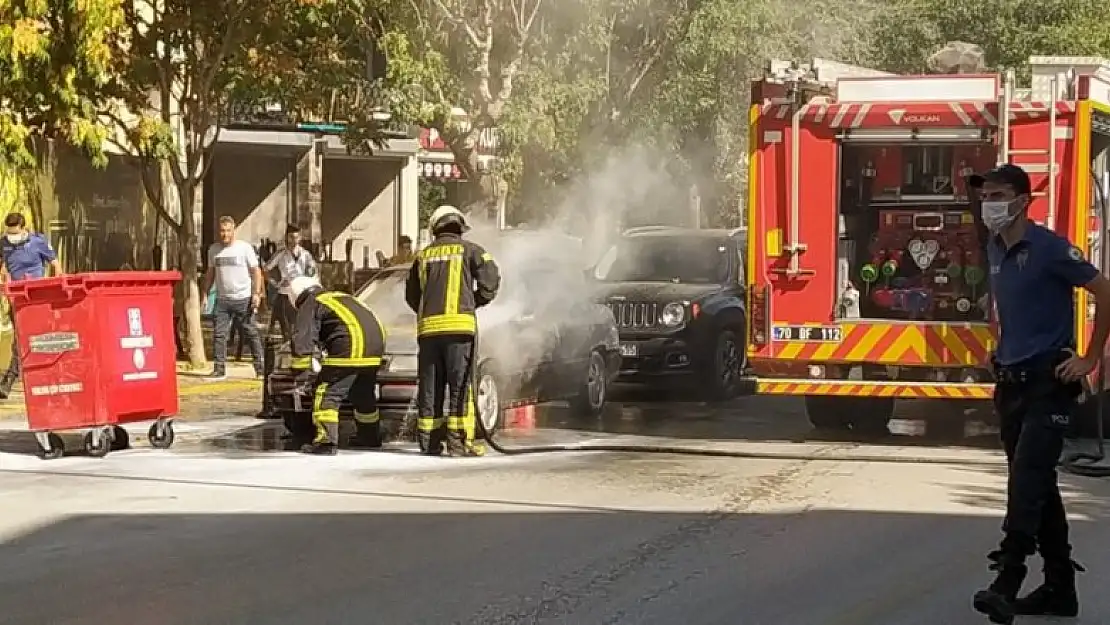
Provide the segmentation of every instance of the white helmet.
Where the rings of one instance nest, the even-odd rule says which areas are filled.
[[[289,292],[288,296],[292,304],[296,305],[297,301],[302,294],[307,291],[313,289],[322,289],[322,285],[317,278],[308,276],[302,276],[294,278],[290,281]]]
[[[464,232],[469,230],[465,215],[455,206],[447,205],[441,205],[434,211],[429,219],[428,226],[429,231],[434,234],[439,226],[444,222],[450,220],[455,221],[460,224]]]

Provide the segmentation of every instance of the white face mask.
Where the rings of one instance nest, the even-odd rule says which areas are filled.
[[[8,241],[12,244],[19,244],[25,241],[28,237],[28,233],[24,232],[23,233],[13,234],[7,234],[5,235]]]
[[[1017,217],[1016,213],[1011,214],[1010,209],[1014,201],[986,201],[981,203],[981,213],[985,226],[993,233],[998,233],[1012,223]]]

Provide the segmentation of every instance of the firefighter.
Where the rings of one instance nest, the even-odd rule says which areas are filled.
[[[1073,561],[1065,510],[1058,485],[1056,469],[1075,399],[1082,391],[1081,380],[1097,366],[1110,330],[1110,283],[1085,259],[1081,250],[1059,235],[1030,221],[1026,214],[1032,195],[1029,176],[1019,166],[1003,165],[981,176],[973,176],[969,181],[982,200],[979,205],[985,230],[992,291],[1001,330],[994,360],[997,381],[993,400],[1001,421],[1001,438],[1008,462],[1007,506],[1000,548],[988,555],[997,576],[988,588],[974,595],[973,606],[995,623],[1012,624],[1015,614],[1073,616],[1079,612],[1074,578],[1079,566]],[[1086,355],[1076,354],[1074,288],[1090,290],[1096,301],[1095,325]],[[1044,584],[1025,597],[1017,598],[1027,572],[1026,558],[1038,550],[1044,561]]]
[[[476,310],[490,303],[497,294],[500,282],[499,271],[490,254],[477,244],[463,240],[462,236],[469,228],[463,215],[456,207],[446,205],[436,208],[429,220],[429,230],[434,238],[433,242],[416,255],[406,284],[406,301],[417,314],[418,360],[418,438],[422,453],[439,456],[446,451],[452,455],[483,455],[485,448],[474,441],[477,409],[472,385],[477,329]],[[444,413],[445,386],[447,407]]]
[[[338,449],[339,410],[344,400],[350,399],[357,428],[352,444],[359,447],[378,448],[382,442],[376,398],[377,374],[385,344],[385,331],[373,313],[350,294],[326,291],[315,277],[302,276],[291,280],[288,296],[296,309],[292,343],[293,369],[298,371],[298,386],[307,386],[315,375],[312,410],[312,420],[315,430],[314,438],[299,449],[306,454],[334,455]],[[317,351],[323,352],[322,360],[315,359]]]

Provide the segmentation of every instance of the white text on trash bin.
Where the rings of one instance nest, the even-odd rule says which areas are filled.
[[[83,385],[79,382],[73,383],[34,386],[30,388],[31,395],[36,396],[45,396],[78,393],[83,391]]]

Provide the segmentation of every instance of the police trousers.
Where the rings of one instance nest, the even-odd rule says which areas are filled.
[[[456,442],[466,446],[473,442],[476,428],[476,406],[473,388],[474,349],[475,343],[472,335],[437,335],[419,338],[418,371],[418,408],[417,431],[421,449],[429,453],[440,453],[447,442]]]
[[[339,426],[340,408],[345,400],[349,400],[353,408],[358,437],[380,437],[380,414],[377,407],[376,387],[377,383],[377,367],[331,367],[325,366],[318,375],[314,392],[312,419],[315,429],[314,444],[339,446]]]
[[[1069,527],[1058,483],[1057,467],[1076,397],[1075,386],[1064,384],[1056,378],[1050,362],[1038,369],[1000,369],[993,402],[1001,421],[1001,439],[1008,463],[1007,504],[1003,527],[1002,551],[1023,558],[1038,550],[1046,560],[1070,559]]]

